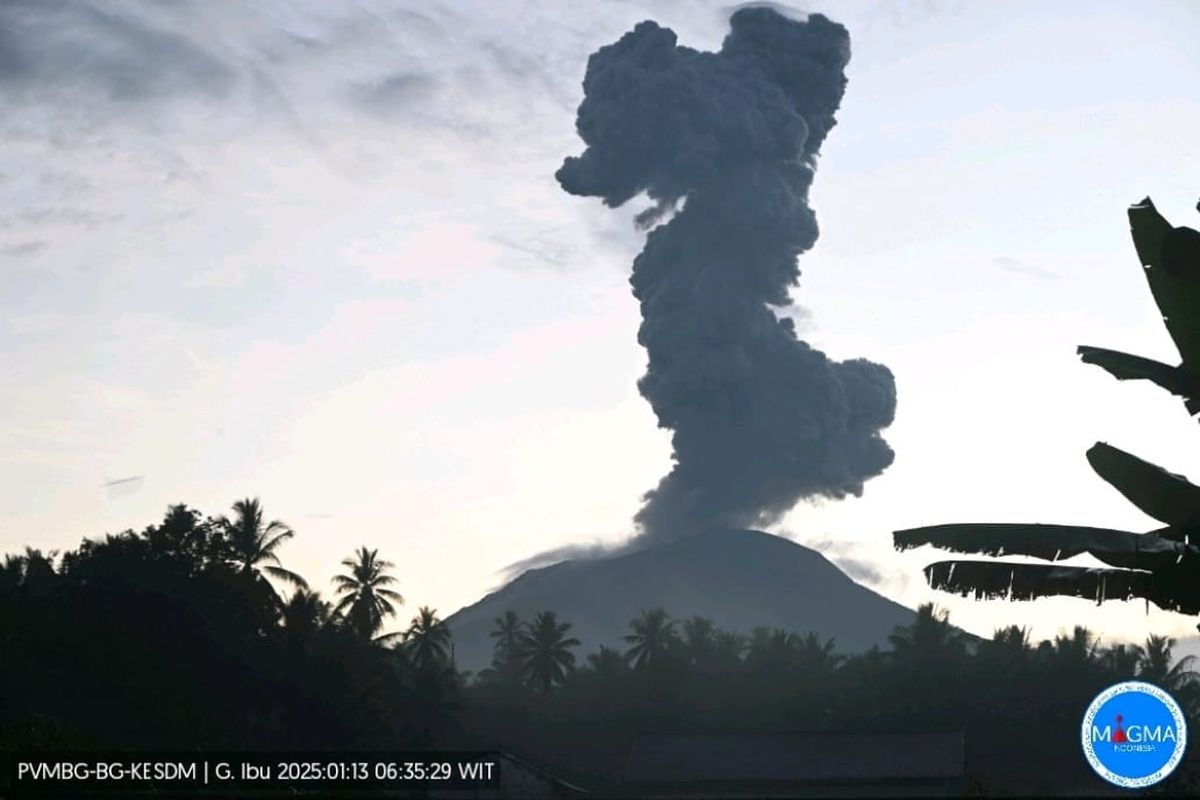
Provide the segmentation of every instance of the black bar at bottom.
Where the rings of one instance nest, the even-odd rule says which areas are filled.
[[[103,792],[216,790],[289,789],[362,789],[431,788],[462,789],[491,788],[500,786],[500,754],[492,752],[302,752],[224,753],[160,752],[152,753],[27,751],[0,753],[0,786],[11,796],[55,795],[70,791]]]

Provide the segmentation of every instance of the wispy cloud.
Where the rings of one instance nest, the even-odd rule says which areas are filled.
[[[30,240],[0,247],[0,255],[12,257],[20,257],[32,255],[45,249],[49,243],[45,240]]]
[[[994,265],[1002,270],[1013,273],[1048,280],[1056,280],[1060,278],[1059,274],[1034,264],[1031,264],[1009,256],[998,256],[993,259]]]

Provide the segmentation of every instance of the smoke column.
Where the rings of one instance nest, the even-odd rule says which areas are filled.
[[[835,362],[797,338],[792,320],[778,317],[769,306],[787,306],[799,275],[797,256],[814,245],[819,231],[807,198],[819,149],[831,128],[846,85],[849,39],[846,28],[816,13],[801,22],[762,7],[737,10],[720,52],[702,52],[677,45],[675,33],[648,20],[590,56],[576,128],[586,147],[581,156],[567,158],[555,177],[570,194],[599,197],[614,208],[645,191],[656,205],[638,219],[646,228],[656,223],[634,263],[631,284],[643,317],[638,336],[650,359],[638,388],[651,405],[661,426],[673,430],[673,468],[650,493],[636,518],[644,543],[675,538],[712,526],[760,527],[777,519],[804,497],[861,495],[864,482],[890,466],[894,454],[879,432],[894,420],[895,382],[888,368],[862,359]]]

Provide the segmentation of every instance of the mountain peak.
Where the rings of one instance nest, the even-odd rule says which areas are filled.
[[[894,626],[911,623],[913,612],[854,582],[818,552],[781,537],[755,530],[722,528],[705,531],[638,550],[620,551],[608,557],[571,560],[527,571],[477,602],[446,619],[455,636],[457,661],[461,669],[478,670],[490,664],[493,642],[488,635],[496,618],[511,610],[528,620],[542,610],[555,611],[561,620],[572,623],[571,634],[582,640],[578,660],[601,645],[620,646],[630,621],[646,609],[662,608],[678,620],[697,615],[711,618],[719,627],[746,633],[758,625],[801,632],[814,631],[824,638],[835,638],[841,651],[854,652],[885,644]]]

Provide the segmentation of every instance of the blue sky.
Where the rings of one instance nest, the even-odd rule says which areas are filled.
[[[284,557],[318,586],[362,543],[395,560],[409,602],[451,611],[499,583],[504,566],[550,547],[622,540],[641,496],[669,467],[669,444],[634,385],[644,366],[627,266],[641,245],[632,207],[615,212],[560,192],[552,172],[580,147],[572,129],[587,54],[650,17],[694,47],[718,47],[732,5],[683,1],[531,4],[367,2],[71,2],[53,6],[20,0],[0,9],[0,342],[0,550],[74,547],[82,536],[146,525],[179,500],[213,513],[250,494],[299,531]],[[1177,401],[1078,364],[1073,348],[1081,342],[1173,359],[1129,242],[1123,209],[1149,193],[1172,222],[1193,225],[1200,188],[1197,11],[1190,3],[863,2],[808,5],[847,25],[853,48],[846,99],[823,153],[812,196],[823,236],[803,260],[795,313],[804,335],[835,358],[866,356],[893,368],[900,400],[889,438],[897,461],[856,500],[798,507],[776,529],[820,549],[873,588],[910,605],[933,598],[972,631],[1014,621],[1044,637],[1079,622],[1110,638],[1193,631],[1189,619],[1132,604],[970,602],[927,591],[918,569],[936,554],[891,552],[891,529],[950,521],[1035,521],[1154,527],[1090,472],[1082,453],[1100,438],[1200,479],[1200,432]],[[122,491],[103,488],[106,480],[137,474],[145,480]]]

